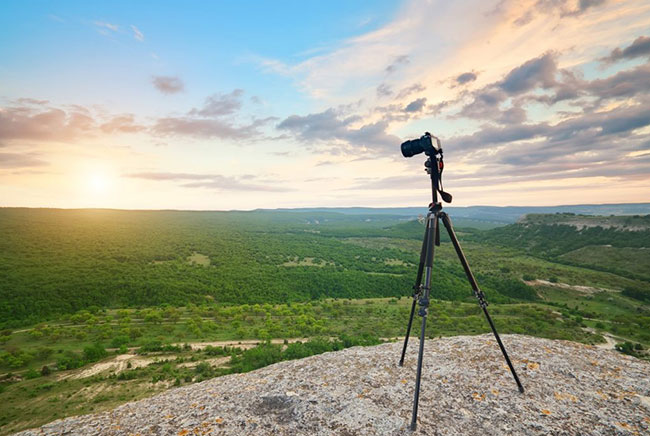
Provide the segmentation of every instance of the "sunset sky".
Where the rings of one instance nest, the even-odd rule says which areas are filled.
[[[405,160],[399,150],[400,143],[430,131],[441,138],[445,155],[445,188],[455,196],[454,205],[541,205],[650,202],[650,4],[647,0],[419,1],[281,1],[165,2],[20,1],[6,0],[0,3],[0,206],[129,208],[134,209],[209,209],[214,210],[327,206],[427,206],[430,190],[421,155]]]

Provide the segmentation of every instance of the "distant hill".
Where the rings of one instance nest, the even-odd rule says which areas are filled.
[[[526,225],[565,225],[574,227],[578,230],[590,228],[600,227],[604,229],[614,229],[624,231],[644,231],[650,229],[650,215],[604,216],[567,213],[559,213],[555,214],[529,214],[522,217],[518,223]]]
[[[465,207],[445,206],[445,210],[454,218],[464,218],[485,221],[493,221],[503,223],[514,223],[526,214],[543,214],[566,213],[589,215],[641,215],[650,214],[650,203],[632,203],[628,204],[572,205],[534,207],[522,206],[508,206],[504,207],[492,206],[473,206]],[[277,209],[277,211],[298,212],[334,212],[349,215],[384,215],[414,217],[428,213],[426,207],[401,207],[391,208],[345,207],[343,208],[313,208]]]
[[[556,214],[530,214],[523,217],[516,223],[500,227],[481,233],[473,234],[474,239],[520,250],[529,255],[567,264],[583,266],[610,272],[626,277],[650,281],[650,215],[610,216],[577,215],[572,213],[558,213]]]

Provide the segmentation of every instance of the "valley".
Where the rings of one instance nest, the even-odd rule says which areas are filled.
[[[414,216],[292,211],[214,212],[12,209],[0,209],[0,323],[0,397],[5,405],[0,412],[0,434],[6,434],[66,416],[99,411],[167,389],[226,374],[244,372],[274,363],[354,346],[402,339],[411,304],[410,298],[424,226]],[[646,276],[650,243],[647,216],[628,217],[610,225],[574,226],[566,223],[576,218],[560,215],[535,216],[514,223],[480,229],[455,225],[466,255],[490,304],[489,310],[501,334],[516,333],[602,346],[646,359],[650,343],[650,284]],[[443,234],[441,246],[437,247],[431,314],[427,328],[428,337],[483,334],[490,332],[456,259],[453,248]],[[597,224],[598,216],[579,218]]]

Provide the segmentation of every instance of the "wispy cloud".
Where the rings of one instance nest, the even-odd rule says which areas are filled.
[[[166,172],[142,172],[140,173],[130,173],[125,175],[125,177],[156,181],[168,181],[181,182],[180,187],[191,188],[199,188],[212,189],[222,191],[253,191],[276,192],[287,192],[293,189],[270,182],[263,183],[255,182],[256,176],[226,176],[218,174],[200,174],[188,173]]]
[[[394,61],[389,64],[385,69],[386,73],[393,73],[398,70],[401,66],[407,65],[410,63],[410,59],[408,55],[401,55],[396,57]]]
[[[53,14],[48,14],[48,18],[53,21],[55,21],[61,23],[65,23],[65,20],[58,16]]]
[[[233,114],[239,111],[242,106],[242,97],[245,91],[241,89],[236,89],[227,94],[216,93],[206,98],[203,107],[191,110],[189,115],[199,115],[205,117],[216,117]]]
[[[144,40],[144,34],[134,25],[130,25],[130,27],[133,33],[133,37],[137,40],[141,42],[145,41]]]
[[[98,32],[104,35],[108,35],[111,33],[115,33],[119,31],[119,25],[110,23],[105,21],[100,21],[98,20],[93,22]]]
[[[0,153],[0,168],[7,169],[11,169],[44,166],[49,164],[42,160],[38,153],[27,152],[29,153]]]

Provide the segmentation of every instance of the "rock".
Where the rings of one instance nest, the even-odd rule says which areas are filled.
[[[388,343],[373,347],[357,347],[298,360],[278,363],[250,373],[226,376],[170,390],[147,399],[123,405],[109,412],[68,418],[16,434],[22,436],[51,435],[218,435],[412,435],[408,428],[410,423],[418,345],[415,337],[411,342],[403,368],[397,367],[402,343]],[[426,341],[418,420],[416,435],[605,435],[650,434],[650,363],[606,350],[565,341],[556,341],[519,335],[506,335],[502,338],[526,391],[520,395],[495,341],[489,335],[440,338]]]

